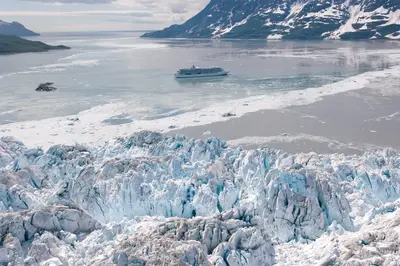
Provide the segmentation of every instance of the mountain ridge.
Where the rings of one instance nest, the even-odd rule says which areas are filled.
[[[0,34],[3,35],[12,35],[22,37],[34,36],[38,36],[41,35],[37,33],[30,30],[26,28],[21,24],[17,22],[11,22],[11,23],[0,20]]]
[[[400,1],[394,0],[307,0],[303,1],[291,0],[274,0],[270,1],[264,0],[211,0],[209,4],[200,12],[181,25],[173,25],[160,31],[146,33],[141,37],[160,38],[239,38],[248,39],[255,38],[280,39],[340,39],[344,40],[359,39],[400,39]]]
[[[0,55],[15,54],[19,53],[36,52],[44,52],[52,50],[62,50],[69,49],[71,48],[63,45],[55,46],[48,45],[42,42],[36,41],[32,41],[21,38],[17,36],[4,35],[0,35]]]

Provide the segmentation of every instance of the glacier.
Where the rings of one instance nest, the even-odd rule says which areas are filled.
[[[215,138],[204,140],[189,139],[181,135],[168,136],[147,130],[127,137],[116,138],[102,145],[55,145],[45,151],[40,148],[29,148],[13,137],[0,138],[0,265],[216,265],[221,266],[250,265],[400,265],[400,256],[398,252],[400,231],[400,154],[393,149],[372,150],[361,156],[347,156],[340,154],[293,154],[266,148],[247,150],[240,147],[232,147],[222,140]]]

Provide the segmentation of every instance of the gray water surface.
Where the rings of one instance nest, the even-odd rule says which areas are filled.
[[[332,83],[360,73],[387,68],[398,63],[400,52],[400,43],[387,41],[365,42],[316,41],[309,42],[299,41],[233,40],[156,40],[139,38],[139,33],[107,33],[99,34],[91,33],[86,35],[62,34],[45,35],[33,38],[50,44],[71,46],[71,50],[0,56],[0,124],[59,116],[72,115],[97,105],[121,101],[129,103],[130,109],[126,110],[124,119],[154,119],[200,109],[216,103],[251,96],[262,95],[278,91],[300,90]],[[229,77],[179,81],[174,78],[174,74],[178,68],[189,67],[194,64],[202,67],[213,66],[220,66],[231,72]],[[34,91],[38,84],[44,82],[54,82],[58,90],[50,93],[41,93]]]

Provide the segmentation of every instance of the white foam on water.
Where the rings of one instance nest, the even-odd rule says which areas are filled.
[[[21,71],[3,74],[4,75],[0,75],[0,79],[17,75],[24,75],[31,74],[46,73],[59,72],[64,71],[68,68],[79,67],[91,67],[99,65],[100,60],[94,59],[90,59],[92,60],[76,60],[66,63],[61,63],[51,64],[39,66],[30,67],[29,70],[25,71]]]
[[[227,141],[230,145],[235,146],[258,145],[267,145],[271,143],[292,143],[300,141],[310,141],[318,143],[325,144],[333,151],[339,150],[343,148],[347,148],[356,150],[363,151],[371,149],[381,149],[386,148],[369,144],[362,144],[344,143],[322,136],[318,136],[306,134],[300,134],[296,135],[284,135],[261,137],[263,136],[249,136],[237,139]]]
[[[95,45],[100,47],[113,48],[120,48],[139,49],[158,49],[167,48],[168,46],[164,44],[151,43],[147,43],[139,44],[141,43],[131,44],[124,44],[113,42],[108,41],[106,42],[98,42],[93,45]]]
[[[39,66],[31,67],[32,70],[37,70],[56,69],[62,69],[74,67],[88,67],[95,66],[99,64],[99,60],[97,59],[91,59],[89,60],[76,60],[66,63],[61,63],[51,64]]]
[[[74,54],[57,60],[60,62],[77,59],[83,57],[88,56],[105,55],[103,54],[116,53],[120,52],[129,51],[133,49],[134,48],[117,48],[119,49],[109,50],[103,50],[97,51],[85,52]],[[82,60],[81,58],[80,60]]]
[[[132,37],[119,37],[115,38],[97,38],[89,39],[85,38],[69,39],[64,39],[57,42],[64,43],[86,43],[96,41],[96,42],[103,41],[109,41],[126,40],[132,40]]]
[[[88,42],[88,40],[86,39],[62,39],[64,40],[56,41],[58,43],[81,43]]]
[[[84,52],[75,54],[62,58],[58,59],[58,61],[64,61],[68,60],[75,59],[84,55],[89,54],[89,52]]]
[[[374,122],[389,121],[394,119],[398,116],[400,116],[400,112],[396,112],[391,114],[390,114],[386,116],[383,116],[375,118],[364,120],[364,122]]]
[[[17,75],[30,74],[36,73],[40,73],[42,71],[21,71],[17,72],[14,72],[1,75],[0,74],[0,79]]]
[[[3,115],[10,114],[22,111],[22,109],[11,109],[13,110],[3,111],[5,112],[0,112],[0,115]]]
[[[256,144],[260,144],[286,142],[296,142],[300,140],[307,140],[316,142],[321,143],[329,143],[333,141],[335,141],[328,138],[321,136],[317,136],[305,134],[300,134],[296,135],[286,135],[270,136],[266,137],[256,136],[250,136],[232,140],[229,140],[228,143],[234,146],[243,145]]]
[[[299,49],[291,51],[286,49],[260,49],[256,51],[261,54],[257,54],[258,57],[267,58],[279,57],[280,58],[295,58],[308,59],[327,61],[337,61],[339,57],[345,58],[348,64],[359,64],[360,61],[365,60],[370,60],[371,56],[387,56],[390,61],[394,63],[400,62],[400,49],[393,49],[371,50],[364,48],[354,49],[342,47],[334,50],[326,49],[321,53],[316,53],[311,48],[310,50],[304,49]]]
[[[400,73],[400,65],[385,70],[368,72],[351,77],[341,81],[319,87],[302,90],[283,92],[277,92],[269,95],[257,96],[223,102],[200,110],[154,120],[136,120],[129,124],[115,125],[108,125],[102,122],[111,117],[123,114],[132,107],[128,103],[122,102],[112,103],[91,108],[76,115],[80,119],[73,126],[67,125],[71,122],[65,117],[58,117],[36,121],[21,122],[0,126],[0,130],[5,129],[11,130],[6,134],[0,132],[0,136],[11,135],[24,140],[27,145],[48,147],[56,143],[80,143],[97,144],[119,136],[129,135],[140,130],[155,130],[166,132],[171,130],[170,126],[174,125],[174,129],[209,124],[215,122],[228,120],[233,117],[222,117],[224,113],[231,112],[235,114],[235,119],[248,113],[268,109],[279,109],[295,105],[306,105],[321,100],[323,96],[333,95],[338,93],[365,88],[371,82],[384,78],[397,77]]]
[[[94,47],[95,46],[106,48],[115,48],[117,49],[109,50],[94,51],[86,52],[82,52],[70,55],[63,58],[58,59],[58,61],[65,61],[72,60],[87,56],[88,55],[92,55],[110,53],[117,53],[131,50],[140,49],[160,49],[167,48],[167,45],[161,44],[152,43],[136,44],[121,44],[114,42],[110,41],[110,39],[105,39],[101,42],[94,43]],[[100,40],[96,40],[94,41],[98,41]],[[82,59],[79,61],[83,61]]]

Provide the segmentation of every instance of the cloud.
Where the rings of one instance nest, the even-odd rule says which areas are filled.
[[[140,5],[153,10],[162,10],[170,12],[168,13],[181,14],[191,14],[196,13],[202,10],[211,0],[118,0],[114,2],[119,5],[134,6]]]
[[[159,11],[164,13],[181,14],[188,14],[188,16],[192,15],[200,10],[205,7],[210,0],[22,0],[24,1],[39,2],[49,4],[89,4],[87,5],[96,4],[113,4],[121,6],[128,6],[133,8],[137,8],[146,9],[152,11]]]
[[[137,24],[152,25],[157,25],[161,22],[158,21],[148,20],[132,19],[133,20],[125,19],[121,19],[115,18],[117,19],[112,18],[114,19],[108,19],[107,21],[111,22],[115,22],[126,23],[137,25]]]
[[[114,10],[88,10],[84,11],[0,11],[0,16],[71,16],[94,15],[123,15],[135,17],[140,18],[140,17],[144,18],[153,17],[153,15],[151,12],[143,11],[144,12],[138,11],[134,11]]]
[[[173,3],[169,5],[172,13],[177,14],[184,14],[189,12],[187,11],[185,6],[179,3]]]
[[[13,17],[12,19],[18,20],[29,25],[40,25],[38,28],[46,28],[52,31],[57,30],[53,24],[43,26],[43,22],[48,16],[48,21],[62,21],[58,18],[67,17],[74,17],[73,21],[85,21],[86,26],[81,28],[89,29],[98,28],[120,28],[124,29],[129,28],[152,28],[159,29],[170,26],[172,24],[180,24],[196,14],[204,8],[211,0],[18,0],[20,1],[40,3],[47,6],[45,9],[33,10],[24,10],[4,11],[0,9],[0,17]],[[98,24],[100,20],[109,22],[106,26]],[[40,4],[36,4],[35,8],[40,6]],[[55,5],[59,7],[50,7]],[[132,25],[128,27],[128,23]]]
[[[35,2],[48,3],[52,3],[69,4],[107,4],[112,3],[118,1],[116,0],[23,0],[26,1]]]

